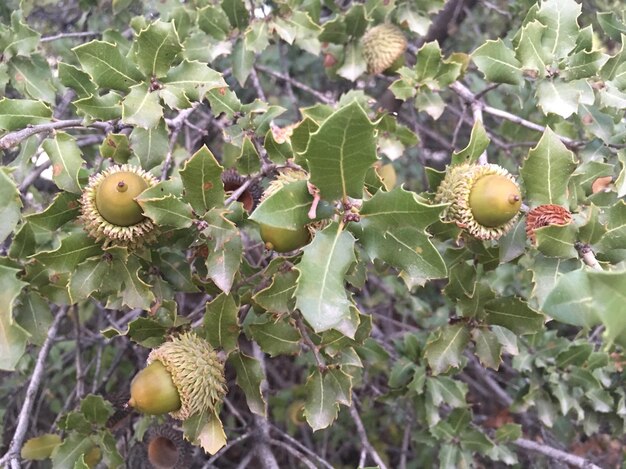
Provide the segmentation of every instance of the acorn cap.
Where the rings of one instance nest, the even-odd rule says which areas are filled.
[[[439,186],[435,198],[435,203],[449,203],[442,213],[442,220],[448,222],[454,222],[472,236],[482,240],[498,239],[510,230],[514,225],[519,214],[519,209],[521,205],[521,197],[518,186],[513,177],[506,169],[494,164],[479,165],[475,164],[462,164],[449,167],[445,177]],[[498,190],[493,190],[494,185],[500,186]]]
[[[309,177],[308,173],[302,170],[291,168],[285,168],[279,172],[276,178],[272,180],[264,192],[261,198],[261,202],[275,193],[283,187],[288,184],[302,180],[307,180]]]
[[[147,361],[148,365],[156,360],[160,361],[168,371],[179,393],[181,404],[180,409],[170,412],[171,416],[179,420],[184,420],[197,413],[207,411],[217,414],[217,408],[226,392],[223,363],[219,359],[215,351],[208,342],[191,333],[187,333],[173,339],[150,352]]]
[[[183,439],[182,433],[174,428],[171,423],[166,423],[158,426],[150,427],[146,433],[144,440],[146,442],[147,458],[153,467],[161,469],[186,469],[190,467],[191,445]]]
[[[403,54],[407,47],[407,40],[403,32],[395,25],[388,23],[383,23],[368,30],[361,39],[361,43],[363,50],[363,55],[367,63],[368,72],[374,74],[380,73],[391,67],[398,58]]]
[[[120,166],[112,166],[101,172],[91,176],[88,185],[84,190],[80,200],[81,206],[81,220],[87,233],[98,241],[104,240],[104,246],[115,245],[137,248],[146,243],[154,242],[157,234],[157,227],[150,219],[144,216],[140,206],[135,199],[140,193],[158,183],[156,178],[139,167],[125,164]]]
[[[237,199],[248,213],[252,212],[260,200],[263,192],[261,187],[258,182],[259,181],[253,180],[248,186],[241,195]],[[225,192],[227,196],[242,186],[248,179],[244,177],[231,168],[224,171],[221,176]]]
[[[559,205],[549,204],[545,204],[534,208],[527,213],[526,220],[526,233],[532,244],[536,244],[536,238],[535,231],[539,228],[551,225],[559,225],[561,226],[569,224],[572,220],[571,213],[565,208]]]

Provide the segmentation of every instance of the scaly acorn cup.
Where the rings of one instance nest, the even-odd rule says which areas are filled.
[[[167,413],[179,420],[184,420],[199,412],[208,411],[217,415],[217,408],[226,392],[223,363],[219,359],[214,349],[204,340],[191,333],[187,333],[173,339],[152,350],[147,359],[148,366],[138,373],[131,384],[131,397],[129,401],[130,406],[141,412],[157,415]]]
[[[169,422],[149,429],[144,437],[147,451],[147,457],[152,466],[161,469],[185,469],[190,467],[190,462],[192,449],[190,444],[183,439],[182,433],[174,428]]]
[[[400,58],[407,48],[407,40],[404,34],[397,26],[388,23],[384,23],[369,29],[361,39],[361,43],[363,50],[363,55],[366,61],[369,73],[374,74],[380,73],[391,67]]]
[[[111,166],[102,172],[91,176],[88,186],[84,189],[81,199],[81,220],[88,234],[98,241],[104,240],[104,246],[117,245],[133,248],[141,247],[145,243],[155,242],[157,232],[157,227],[150,219],[144,216],[141,207],[135,199],[145,190],[157,184],[158,180],[150,174],[138,167],[130,165]]]
[[[521,196],[519,188],[512,175],[502,167],[494,164],[481,165],[471,164],[463,164],[449,167],[446,174],[437,191],[435,199],[435,203],[446,203],[450,204],[442,213],[443,221],[454,222],[472,236],[482,240],[497,240],[513,227],[518,216],[521,205]]]

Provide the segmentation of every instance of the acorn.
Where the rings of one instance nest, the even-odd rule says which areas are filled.
[[[60,435],[47,433],[30,439],[22,446],[20,455],[22,459],[40,461],[49,458],[56,447],[61,444],[62,440]]]
[[[223,363],[219,359],[215,351],[208,342],[191,333],[187,333],[173,339],[152,350],[147,359],[148,366],[137,374],[131,384],[129,405],[140,412],[155,415],[169,413],[173,418],[184,420],[197,413],[205,411],[217,414],[217,408],[226,392]]]
[[[302,247],[309,243],[311,236],[310,230],[305,225],[296,230],[291,230],[264,224],[260,224],[260,235],[265,244],[266,249],[282,253],[289,252]]]
[[[153,468],[161,469],[170,469],[179,468],[184,469],[190,467],[191,446],[183,438],[181,432],[176,430],[171,424],[167,423],[149,429],[144,439],[146,441],[147,457]]]
[[[403,64],[403,55],[407,47],[407,40],[403,32],[395,25],[388,23],[383,23],[368,30],[361,39],[361,43],[363,50],[363,55],[366,61],[369,73],[374,74],[380,73],[395,66],[398,68]]]
[[[148,218],[144,216],[142,209],[136,199],[142,192],[158,183],[156,178],[139,167],[128,165],[112,166],[103,171],[92,176],[81,197],[81,219],[88,234],[98,241],[104,240],[104,246],[115,245],[137,248],[156,239],[156,225]]]
[[[518,216],[522,200],[519,187],[510,173],[500,166],[493,164],[480,165],[472,164],[463,164],[449,167],[444,179],[439,186],[435,198],[435,203],[448,203],[442,214],[443,221],[454,222],[472,236],[482,240],[498,239],[506,233],[513,227]]]

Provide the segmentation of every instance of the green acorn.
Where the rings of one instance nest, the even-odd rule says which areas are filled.
[[[521,195],[519,187],[512,176],[503,168],[494,164],[481,165],[471,164],[463,164],[450,167],[447,172],[436,193],[435,202],[451,204],[443,212],[442,217],[443,221],[454,222],[474,237],[481,240],[498,239],[510,230],[515,224],[521,205]]]
[[[140,412],[156,415],[168,413],[174,418],[184,420],[197,413],[205,411],[217,414],[217,408],[226,392],[223,364],[209,343],[193,334],[189,333],[175,338],[152,350],[147,359],[148,366],[139,372],[132,381],[129,405]]]
[[[395,25],[388,23],[384,23],[369,29],[361,39],[361,43],[363,50],[363,55],[367,63],[369,73],[374,74],[381,73],[396,64],[400,63],[403,55],[407,47],[407,39],[401,30]]]
[[[81,197],[81,219],[88,234],[99,241],[104,240],[105,247],[112,244],[134,248],[154,241],[156,237],[156,227],[150,219],[144,216],[142,209],[136,199],[143,191],[157,184],[158,180],[150,174],[138,167],[130,165],[111,166],[103,171],[92,176]]]

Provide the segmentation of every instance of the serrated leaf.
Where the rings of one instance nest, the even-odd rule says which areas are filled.
[[[198,289],[192,280],[191,266],[188,260],[183,253],[175,252],[163,252],[155,261],[155,263],[161,271],[162,275],[169,284],[175,287],[177,291],[182,292],[193,293],[198,291]]]
[[[129,93],[122,102],[122,122],[147,129],[155,128],[159,123],[163,116],[163,109],[160,102],[158,93],[150,90],[147,84],[142,83],[131,87]]]
[[[9,70],[12,76],[11,81],[14,87],[24,95],[31,98],[43,101],[47,103],[54,104],[56,97],[56,89],[53,83],[53,79],[50,66],[43,56],[39,54],[33,54],[28,57],[14,57],[9,63]]]
[[[89,394],[83,398],[80,405],[80,410],[86,420],[93,424],[100,425],[104,425],[107,421],[109,416],[113,415],[113,409],[112,405],[101,397],[93,394]]]
[[[542,310],[551,317],[561,322],[578,326],[592,327],[600,321],[598,314],[596,310],[594,298],[595,294],[590,288],[587,273],[582,270],[577,270],[561,276],[552,290],[547,297],[543,305]]]
[[[175,93],[183,93],[185,98],[194,101],[202,101],[209,91],[217,88],[221,89],[227,86],[221,74],[201,62],[184,60],[181,63],[167,71],[167,76],[162,80],[163,88],[160,92],[171,90]]]
[[[56,132],[53,138],[49,138],[44,141],[42,145],[52,162],[52,176],[55,183],[59,188],[67,192],[78,193],[82,192],[78,179],[78,174],[84,162],[82,158],[82,152],[73,137],[63,132]]]
[[[193,444],[201,447],[206,452],[212,455],[218,452],[226,443],[226,436],[223,429],[223,425],[217,413],[204,412],[195,414],[182,423],[185,438]]]
[[[42,251],[33,256],[37,260],[47,267],[57,272],[72,272],[76,266],[88,258],[101,254],[102,250],[101,246],[98,244],[84,232],[81,231],[72,233],[68,236],[62,239],[59,247],[51,251]]]
[[[467,163],[475,163],[483,152],[487,150],[490,140],[482,123],[480,120],[476,120],[473,126],[469,143],[465,148],[452,154],[452,165]]]
[[[74,469],[76,464],[82,459],[83,455],[87,453],[94,445],[94,444],[90,437],[82,434],[71,432],[64,440],[61,444],[54,449],[51,458],[54,469]]]
[[[539,305],[543,305],[547,296],[554,287],[558,279],[564,274],[580,268],[580,261],[573,259],[565,260],[558,258],[550,258],[539,254],[534,257],[534,263],[531,269],[533,276],[533,282],[534,286],[531,297],[536,298]]]
[[[514,297],[502,297],[487,302],[484,309],[484,318],[487,323],[491,325],[497,325],[505,327],[518,335],[531,334],[543,330],[544,326],[544,316],[531,308],[523,301]]]
[[[529,203],[533,206],[544,204],[550,204],[567,205],[567,188],[571,175],[576,168],[574,155],[559,139],[548,126],[536,147],[532,148],[529,152],[520,171],[527,192],[526,197]]]
[[[345,287],[345,275],[351,265],[356,259],[354,252],[354,238],[350,233],[343,231],[338,223],[333,223],[315,235],[313,242],[304,248],[302,258],[296,269],[300,273],[295,294],[296,298],[296,306],[301,312],[306,320],[317,333],[337,327],[346,318],[350,315],[350,304]]]
[[[348,105],[338,110],[329,117],[310,138],[308,145],[302,156],[306,159],[310,172],[310,180],[320,191],[321,197],[327,200],[345,199],[349,196],[361,200],[365,176],[368,168],[377,160],[376,153],[376,144],[374,136],[374,126],[358,103],[354,101]]]
[[[342,65],[338,68],[336,73],[340,76],[351,81],[356,81],[367,69],[367,65],[364,58],[361,43],[353,41],[345,46],[344,61]]]
[[[221,7],[217,6],[209,5],[198,10],[198,25],[201,30],[215,38],[215,39],[222,40],[226,39],[230,31],[230,27],[229,20]]]
[[[566,259],[577,257],[577,252],[574,246],[577,241],[577,228],[574,224],[570,223],[566,225],[554,225],[542,227],[535,230],[537,245],[537,249],[543,254],[548,257],[558,257]]]
[[[263,351],[273,357],[280,355],[292,355],[297,354],[300,350],[300,344],[301,336],[298,330],[286,320],[280,319],[275,321],[271,319],[262,323],[253,323],[248,326],[253,340],[257,342]]]
[[[158,225],[163,225],[178,228],[189,228],[192,224],[193,215],[191,206],[172,194],[159,198],[144,198],[140,196],[137,201],[142,208],[145,216],[151,219]]]
[[[536,15],[537,19],[541,21],[547,27],[542,38],[542,45],[547,51],[550,58],[557,59],[566,56],[575,46],[580,28],[577,21],[578,16],[581,14],[581,4],[573,0],[543,0],[539,9]]]
[[[524,69],[533,70],[537,71],[540,76],[545,76],[548,63],[551,61],[548,52],[542,47],[542,39],[547,27],[538,20],[535,20],[522,27],[520,39],[516,48],[516,54]]]
[[[233,75],[237,80],[239,84],[243,87],[252,70],[254,62],[255,56],[254,52],[247,50],[243,39],[239,39],[235,45],[231,55],[232,61],[232,71]]]
[[[536,90],[537,102],[545,114],[552,113],[556,114],[566,119],[577,112],[580,102],[587,104],[593,104],[593,98],[589,103],[585,96],[593,97],[593,92],[589,84],[584,81],[576,81],[566,82],[556,79],[554,80],[544,80],[539,83]]]
[[[182,46],[175,28],[172,23],[166,23],[158,20],[150,24],[137,35],[134,45],[134,62],[146,76],[159,78],[165,75],[169,70],[178,53],[182,50]]]
[[[305,404],[304,416],[314,432],[327,427],[336,419],[338,411],[338,389],[329,374],[324,374],[319,370],[315,370],[309,377],[305,385],[305,389],[307,397]]]
[[[514,85],[520,85],[523,81],[523,76],[520,62],[516,58],[514,52],[505,45],[501,38],[495,41],[489,40],[472,53],[472,59],[476,64],[479,70],[484,74],[486,79],[495,83],[504,83]]]
[[[203,322],[203,326],[205,331],[205,336],[211,345],[222,348],[226,353],[230,353],[237,348],[237,342],[239,334],[238,314],[239,308],[232,296],[221,292],[212,302],[206,304],[205,314]]]
[[[610,344],[614,342],[626,348],[626,324],[623,316],[626,297],[626,272],[601,272],[595,271],[593,272],[587,272],[590,290],[594,295],[594,301],[596,305],[596,312],[606,329],[605,336]]]
[[[443,402],[454,408],[466,407],[466,403],[465,396],[467,392],[467,385],[457,380],[441,375],[443,376],[434,376],[426,378],[426,386],[428,397],[434,406],[439,407]]]
[[[153,128],[145,129],[139,127],[135,127],[130,134],[130,142],[132,150],[139,159],[144,170],[149,170],[162,163],[169,148],[168,132],[164,121],[162,119],[157,126]]]
[[[4,58],[7,60],[14,56],[29,56],[38,46],[41,35],[37,32],[29,27],[24,20],[22,10],[18,9],[12,12],[11,17],[11,27],[9,31],[9,36],[7,42],[2,44]]]
[[[5,97],[0,100],[0,129],[7,130],[16,130],[24,128],[30,125],[42,124],[50,121],[52,114],[50,107],[41,101],[22,99],[10,99]]]
[[[241,238],[235,226],[230,230],[229,238],[220,244],[217,240],[212,240],[209,244],[209,253],[205,262],[209,278],[225,293],[229,293],[234,281],[235,276],[239,270],[243,253],[243,247]]]
[[[109,158],[120,164],[126,164],[131,154],[129,138],[126,134],[118,134],[110,133],[105,138],[99,148],[101,155],[105,158]]]
[[[224,197],[224,190],[221,178],[222,168],[208,148],[205,145],[186,161],[183,168],[180,173],[185,192],[184,197],[190,204],[197,213],[202,214],[214,207],[223,203]]]
[[[5,240],[14,230],[21,217],[21,210],[22,204],[19,191],[14,181],[9,175],[8,167],[0,167],[0,218],[1,222],[0,227],[0,244],[2,244]]]
[[[150,305],[156,300],[151,290],[149,285],[142,280],[139,276],[139,271],[141,270],[141,266],[136,256],[129,256],[126,262],[119,260],[114,261],[112,267],[112,271],[116,272],[119,279],[123,284],[123,288],[120,290],[122,303],[130,308],[139,308],[146,311],[150,309]]]
[[[286,272],[278,272],[273,277],[272,284],[268,287],[256,293],[252,298],[254,302],[266,310],[275,313],[289,313],[291,308],[289,306],[293,299],[296,287],[296,282],[298,275],[296,271],[292,270]]]
[[[265,378],[263,371],[259,362],[255,359],[246,355],[241,352],[235,352],[229,356],[228,363],[234,367],[237,376],[236,380],[237,384],[243,391],[246,397],[246,401],[252,413],[265,417],[266,415],[266,403],[261,392],[261,383]]]
[[[73,65],[62,62],[59,62],[58,69],[59,79],[63,85],[74,90],[79,98],[84,98],[96,94],[97,86],[93,82],[90,75]]]
[[[400,187],[389,192],[378,191],[371,199],[364,202],[360,212],[361,219],[359,239],[371,258],[378,258],[402,270],[401,275],[409,287],[425,283],[425,279],[445,277],[446,273],[446,265],[424,231],[427,226],[437,221],[442,207],[429,205],[418,200],[414,193],[406,191]]]
[[[439,331],[437,335],[427,342],[425,349],[424,355],[433,373],[438,374],[445,372],[451,367],[460,368],[463,353],[469,341],[470,335],[464,323],[442,327]]]
[[[127,91],[132,86],[142,79],[142,76],[138,69],[126,58],[122,54],[118,45],[104,41],[95,40],[76,47],[73,50],[77,56],[84,70],[88,72],[93,78],[93,80],[99,87],[123,91]]]
[[[623,249],[626,244],[626,202],[622,199],[607,209],[606,208],[607,217],[606,230],[597,245],[598,248],[603,252],[608,253],[615,249]]]
[[[100,120],[111,120],[121,118],[122,114],[122,109],[121,105],[122,97],[119,93],[111,91],[111,92],[101,95],[92,95],[88,97],[76,100],[72,103],[75,107],[79,115],[82,115],[89,119]]]
[[[212,89],[207,92],[207,98],[210,104],[212,112],[218,117],[222,112],[230,119],[232,119],[236,113],[240,111],[242,107],[242,104],[237,96],[233,91],[226,87]]]
[[[308,213],[313,201],[313,197],[309,192],[307,188],[307,181],[303,180],[286,184],[268,197],[263,200],[250,216],[250,219],[260,224],[277,227],[290,230],[297,230],[311,221],[308,217]]]
[[[27,284],[15,278],[20,269],[5,266],[0,264],[0,370],[12,371],[24,352],[28,335],[26,331],[16,324],[13,318],[13,303],[23,288]]]
[[[68,284],[68,293],[73,304],[74,303],[88,299],[93,292],[99,291],[110,269],[110,265],[99,258],[88,259],[80,264],[71,272]]]
[[[501,360],[502,347],[495,334],[488,329],[474,329],[472,332],[472,339],[475,344],[475,353],[483,366],[498,370]]]
[[[50,310],[50,305],[35,290],[29,290],[22,295],[15,309],[15,320],[29,335],[29,342],[41,346],[45,341],[49,327],[53,319]]]

